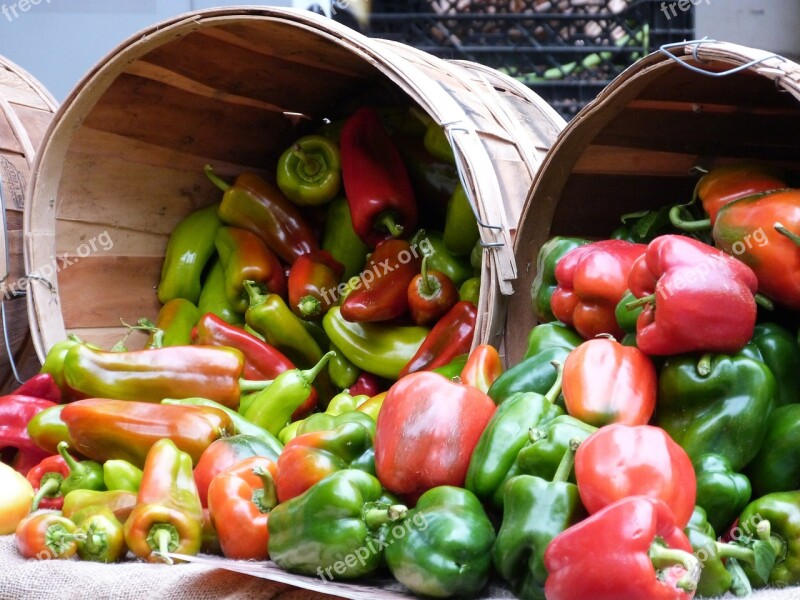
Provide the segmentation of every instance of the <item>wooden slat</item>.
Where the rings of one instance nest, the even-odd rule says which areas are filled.
[[[41,91],[31,87],[20,75],[11,70],[9,66],[5,65],[0,57],[0,89],[2,89],[3,97],[11,103],[28,107],[47,112],[50,112],[51,108],[43,98]]]

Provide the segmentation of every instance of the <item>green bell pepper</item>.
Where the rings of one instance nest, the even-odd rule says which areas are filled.
[[[504,507],[502,523],[492,550],[493,563],[500,577],[509,583],[516,597],[525,600],[545,600],[544,585],[548,575],[544,562],[545,551],[550,542],[558,535],[587,515],[579,497],[577,485],[568,481],[574,462],[574,454],[579,442],[574,440],[563,455],[552,481],[529,475],[520,475],[512,478],[504,486]]]
[[[764,363],[770,368],[777,382],[776,406],[782,406],[800,401],[800,347],[796,338],[786,329],[776,323],[760,323],[755,326],[753,336],[751,340],[742,351],[744,355]]]
[[[697,597],[713,598],[725,595],[732,587],[734,579],[733,573],[726,568],[718,549],[715,532],[711,525],[707,522],[706,513],[702,508],[696,507],[691,519],[684,531],[692,547],[693,552],[701,561],[703,565],[696,593]],[[737,582],[739,586],[751,587],[745,575]]]
[[[95,461],[89,460],[79,462],[67,452],[69,445],[66,441],[58,442],[57,450],[69,468],[69,475],[62,480],[60,488],[60,492],[65,495],[74,490],[79,489],[95,490],[99,491],[105,489],[103,478],[103,469],[101,464]]]
[[[197,305],[198,311],[201,316],[209,313],[213,313],[229,324],[240,325],[244,324],[244,317],[242,313],[238,312],[229,299],[226,292],[225,273],[221,260],[214,260],[203,284]]]
[[[373,439],[376,426],[375,420],[365,413],[354,409],[344,411],[340,413],[315,413],[304,419],[292,422],[282,429],[278,436],[281,441],[285,444],[292,439],[300,435],[314,431],[320,431],[331,430],[345,423],[355,422],[361,425],[370,432]]]
[[[447,364],[439,368],[433,369],[433,372],[440,374],[452,380],[453,379],[460,376],[467,361],[470,354],[463,354],[456,357]]]
[[[722,455],[710,453],[698,456],[692,461],[695,470],[697,486],[696,499],[696,504],[707,512],[709,522],[715,531],[727,531],[750,500],[752,492],[750,482],[746,476],[733,471],[729,460]]]
[[[627,305],[636,301],[637,299],[629,289],[622,297],[615,310],[615,315],[617,323],[625,334],[635,334],[637,329],[636,325],[639,314],[644,310],[644,306],[638,306],[632,310],[628,310]]]
[[[410,242],[412,246],[419,248],[422,254],[428,257],[427,267],[431,270],[443,272],[458,288],[469,279],[473,277],[473,268],[468,257],[455,256],[448,251],[441,233],[420,228],[412,237]]]
[[[562,366],[554,365],[557,372],[556,380],[551,388],[543,395],[533,392],[517,394],[509,398],[499,406],[488,422],[473,451],[468,468],[464,487],[472,492],[481,500],[492,498],[506,478],[520,451],[529,440],[529,430],[556,418],[564,412],[553,403],[561,392],[562,376]]]
[[[463,186],[460,182],[456,187],[447,204],[446,217],[443,233],[443,240],[446,248],[453,256],[469,256],[476,243],[480,241],[480,235],[477,220]]]
[[[738,471],[755,458],[766,434],[768,419],[774,407],[777,384],[770,370],[765,364],[739,354],[734,356],[718,355],[706,355],[699,359],[696,355],[677,356],[668,358],[660,373],[658,384],[657,423],[694,459],[705,453],[719,453],[729,460],[734,471]]]
[[[583,343],[583,338],[573,329],[569,326],[559,321],[550,321],[550,322],[539,324],[532,329],[528,337],[526,351],[522,359],[527,359],[535,356],[545,349],[556,347],[571,350]]]
[[[364,266],[369,248],[354,231],[348,202],[345,197],[339,197],[329,204],[327,210],[321,245],[322,249],[327,251],[340,263],[346,268],[342,280],[346,281],[360,273]]]
[[[417,595],[442,598],[451,597],[470,597],[475,595],[487,584],[491,563],[491,549],[495,540],[495,531],[479,500],[467,490],[450,486],[440,486],[429,490],[420,497],[415,508],[409,512],[403,522],[392,527],[392,537],[386,550],[386,562],[394,577]]]
[[[739,531],[751,536],[754,532],[761,539],[769,542],[775,552],[775,562],[767,577],[763,577],[763,573],[755,572],[750,566],[742,565],[754,587],[769,585],[773,587],[785,587],[800,584],[800,491],[792,491],[771,493],[756,499],[745,507],[738,519]]]
[[[472,302],[474,305],[478,306],[479,302],[481,281],[480,277],[472,277],[463,283],[459,289],[459,300]]]
[[[531,288],[531,295],[533,312],[539,322],[553,321],[555,318],[550,307],[550,299],[557,286],[555,275],[555,269],[559,260],[570,251],[589,242],[587,239],[556,236],[547,241],[541,247],[537,255],[536,272]]]
[[[103,480],[105,488],[109,490],[121,490],[133,492],[138,492],[142,477],[143,472],[139,468],[127,461],[119,459],[109,459],[104,462],[102,466],[103,474]]]
[[[298,206],[318,206],[331,201],[339,192],[342,183],[340,154],[337,144],[329,138],[317,135],[308,135],[299,139],[283,152],[278,161],[276,183],[286,197]]]
[[[792,491],[800,488],[800,404],[791,404],[775,409],[769,418],[764,439],[757,454],[744,471],[750,480],[756,498],[774,492]]]
[[[272,510],[268,521],[270,558],[280,567],[291,572],[321,577],[325,580],[357,578],[372,573],[382,564],[387,524],[404,516],[407,507],[388,504],[384,499],[380,482],[370,474],[356,469],[347,469],[333,473],[317,483],[301,495],[280,504]]]

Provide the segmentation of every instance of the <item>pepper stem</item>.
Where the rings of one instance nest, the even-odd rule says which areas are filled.
[[[769,542],[775,552],[776,557],[781,557],[785,556],[786,548],[786,541],[776,535],[772,535],[771,530],[771,523],[767,520],[761,520],[756,527],[756,532],[760,540]]]
[[[724,558],[733,558],[752,566],[755,564],[755,557],[752,549],[742,546],[727,543],[715,542],[714,545],[714,555]]]
[[[255,490],[253,494],[252,501],[258,508],[261,513],[267,513],[278,504],[277,492],[273,476],[269,470],[260,466],[253,469],[253,474],[259,477],[262,482],[262,489]]]
[[[67,452],[69,445],[67,442],[62,440],[57,444],[57,451],[69,468],[70,474],[79,473],[86,468],[82,465],[73,457]]]
[[[563,364],[558,361],[551,361],[552,366],[556,369],[557,373],[556,380],[548,391],[544,396],[547,401],[551,404],[554,404],[561,392],[563,380]]]
[[[778,222],[774,223],[774,227],[780,234],[785,236],[791,240],[794,244],[800,246],[800,235],[789,230],[785,226]]]
[[[73,542],[82,541],[86,540],[86,535],[80,532],[76,533],[69,532],[63,525],[55,524],[47,528],[45,535],[45,544],[56,556],[60,556],[65,553]]]
[[[666,547],[656,539],[651,546],[648,554],[655,569],[661,571],[679,565],[684,567],[687,573],[674,584],[676,588],[689,592],[695,590],[701,574],[701,564],[698,558],[692,554],[683,550]]]
[[[86,538],[84,542],[85,551],[92,557],[98,557],[105,553],[108,547],[108,537],[106,533],[98,528],[93,522],[85,531],[86,535]]]
[[[626,310],[631,311],[651,303],[655,303],[656,298],[656,294],[651,294],[646,296],[645,296],[638,299],[625,304]]]
[[[204,166],[204,172],[210,181],[216,185],[220,189],[225,193],[231,186],[214,173],[213,167],[209,164]]]
[[[248,295],[250,308],[257,306],[266,302],[267,296],[263,291],[263,288],[256,282],[252,280],[244,280],[243,285]]]
[[[299,311],[303,317],[316,317],[321,313],[322,305],[319,299],[312,295],[308,295],[301,298],[297,305]]]
[[[694,220],[687,220],[682,217],[681,213],[685,205],[676,205],[671,208],[669,214],[670,222],[677,228],[689,232],[696,232],[707,231],[711,229],[711,223],[710,219]]]
[[[388,522],[393,522],[405,518],[408,512],[408,508],[404,505],[392,505],[387,508],[372,508],[366,511],[364,518],[365,523],[369,529],[375,529]]]
[[[310,369],[300,371],[301,376],[309,383],[313,382],[317,376],[325,367],[331,358],[335,356],[336,352],[334,351],[329,351],[321,357],[318,363]]]
[[[239,378],[239,384],[240,392],[260,391],[270,386],[275,380],[247,380]]]
[[[429,297],[433,295],[434,291],[433,287],[430,282],[428,275],[427,266],[427,256],[423,256],[421,267],[421,275],[420,290],[424,296]]]
[[[769,298],[760,293],[756,293],[754,296],[754,299],[757,305],[769,311],[773,311],[775,307],[773,301]]]
[[[712,360],[713,354],[708,353],[701,356],[697,363],[696,368],[697,374],[702,377],[706,377],[711,373],[712,369]]]
[[[291,146],[291,154],[298,159],[302,165],[303,174],[306,174],[312,177],[318,174],[321,169],[320,161],[308,155],[297,142]]]
[[[570,439],[568,448],[560,462],[556,472],[553,477],[552,482],[567,482],[574,466],[575,454],[581,442],[578,439],[574,438]]]
[[[149,545],[155,555],[159,557],[168,564],[173,564],[172,559],[166,554],[177,549],[179,544],[179,535],[177,530],[174,525],[167,523],[162,523],[153,526],[150,530],[146,539],[147,544]]]
[[[547,437],[547,435],[545,431],[541,429],[535,428],[530,428],[528,433],[529,443],[535,443]]]
[[[390,213],[387,212],[380,216],[375,222],[375,226],[382,226],[385,230],[389,232],[392,237],[397,238],[401,236],[404,230],[403,226],[397,223],[394,216]]]
[[[35,512],[37,510],[42,499],[46,497],[57,497],[63,478],[60,474],[54,473],[50,473],[48,478],[43,482],[40,481],[40,486],[33,498],[31,506],[31,512]]]

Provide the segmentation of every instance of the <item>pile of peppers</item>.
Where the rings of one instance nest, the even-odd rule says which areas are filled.
[[[623,218],[623,225],[604,240],[556,237],[541,246],[530,298],[536,319],[523,360],[507,367],[493,345],[473,346],[478,284],[469,258],[480,239],[441,127],[412,110],[364,108],[299,139],[280,157],[275,185],[249,172],[229,185],[208,169],[209,178],[225,191],[219,203],[190,214],[169,239],[158,295],[163,305],[155,323],[143,318],[129,329],[149,334],[143,350],[104,349],[72,337],[51,347],[40,374],[0,401],[3,460],[25,476],[24,511],[0,498],[0,513],[16,516],[16,547],[25,558],[78,558],[103,562],[132,559],[169,564],[201,552],[239,560],[271,561],[288,572],[339,581],[391,576],[419,597],[476,597],[493,581],[523,599],[677,599],[749,595],[756,587],[800,585],[800,301],[800,195],[781,174],[755,164],[727,166],[705,173],[688,203]],[[432,206],[416,206],[423,193]]]

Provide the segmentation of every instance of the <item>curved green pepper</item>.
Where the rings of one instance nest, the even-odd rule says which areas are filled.
[[[57,446],[62,441],[67,442],[70,446],[74,446],[67,425],[62,419],[61,414],[66,405],[62,404],[44,409],[38,413],[28,422],[27,429],[28,434],[32,441],[39,447],[46,451],[54,454],[57,453]]]
[[[430,331],[427,327],[391,325],[377,323],[356,323],[347,321],[341,316],[339,307],[332,307],[323,318],[323,327],[331,342],[354,364],[362,370],[390,379],[397,379],[403,368],[412,359]]]
[[[65,495],[74,490],[79,489],[97,490],[98,491],[105,489],[103,474],[103,468],[101,464],[93,460],[78,461],[67,452],[69,445],[66,441],[60,441],[57,446],[57,450],[69,468],[69,475],[62,480],[60,488],[61,493]]]
[[[421,229],[415,233],[410,242],[413,247],[418,247],[424,256],[428,257],[427,265],[429,269],[442,272],[458,287],[473,276],[473,269],[469,259],[452,255],[446,247],[441,233],[427,230]]]
[[[447,250],[455,256],[469,256],[475,246],[481,239],[477,220],[463,186],[460,182],[456,187],[447,204],[446,219],[443,234],[443,241]]]
[[[277,184],[286,197],[298,206],[318,206],[331,201],[338,193],[341,187],[341,160],[337,144],[329,138],[318,135],[308,135],[299,139],[283,152],[278,161],[277,170]]]
[[[440,160],[451,164],[455,164],[455,155],[444,128],[433,120],[430,120],[427,125],[423,140],[425,149],[433,156]]]
[[[478,307],[479,302],[481,281],[480,277],[472,277],[463,283],[459,289],[459,301],[467,301],[471,302]]]
[[[576,331],[566,324],[559,321],[551,321],[549,322],[540,324],[534,327],[529,334],[527,342],[527,349],[522,359],[526,359],[532,357],[549,348],[561,348],[572,350],[581,344],[584,340]]]
[[[557,374],[552,365],[553,361],[563,364],[571,349],[559,347],[550,347],[542,350],[535,355],[522,361],[510,369],[501,374],[492,384],[487,392],[489,396],[496,404],[500,405],[516,394],[522,392],[532,392],[543,394],[552,387],[556,379]]]
[[[226,292],[225,273],[221,260],[215,259],[203,284],[197,306],[199,312],[201,316],[209,313],[213,313],[229,324],[240,325],[244,324],[244,317],[242,313],[238,312],[229,299]]]
[[[62,399],[69,394],[69,387],[65,382],[64,364],[66,356],[70,349],[74,346],[83,343],[76,335],[70,335],[65,339],[58,342],[51,347],[48,351],[39,373],[46,373],[51,375],[56,385],[62,392]],[[51,451],[55,453],[55,448]]]
[[[104,487],[109,490],[121,490],[133,492],[138,492],[141,482],[143,471],[134,465],[127,461],[119,459],[109,459],[104,462],[102,466]]]
[[[559,260],[570,251],[589,242],[587,239],[556,236],[552,238],[542,245],[537,256],[535,277],[531,287],[531,294],[533,311],[538,321],[545,322],[556,320],[550,307],[550,299],[557,286],[555,275],[555,268]]]
[[[340,263],[345,267],[343,278],[344,282],[359,274],[364,267],[369,249],[356,233],[353,227],[349,205],[346,197],[338,197],[328,205],[322,239],[321,248],[327,251]]]
[[[157,291],[158,299],[162,304],[174,298],[184,298],[197,304],[201,291],[201,277],[207,263],[215,252],[214,241],[217,229],[223,224],[218,216],[219,202],[191,213],[180,222],[172,232],[168,241]]]
[[[347,389],[355,383],[361,371],[338,349],[334,345],[330,344],[329,350],[335,352],[328,365],[328,372],[332,383],[339,389]]]
[[[693,462],[697,482],[696,505],[705,510],[709,523],[715,531],[727,531],[734,521],[750,500],[752,491],[750,482],[746,476],[733,471],[729,460],[723,456],[711,453],[698,456]]]
[[[192,344],[191,331],[198,321],[201,315],[197,307],[191,301],[181,298],[175,298],[164,304],[159,311],[155,327],[163,333],[159,340],[162,347],[184,345]],[[147,346],[152,348],[151,344],[157,336],[153,333]]]
[[[760,323],[755,326],[753,335],[751,340],[740,353],[744,355],[764,363],[770,368],[777,382],[776,406],[782,406],[800,401],[800,347],[795,337],[786,329],[776,323]]]

